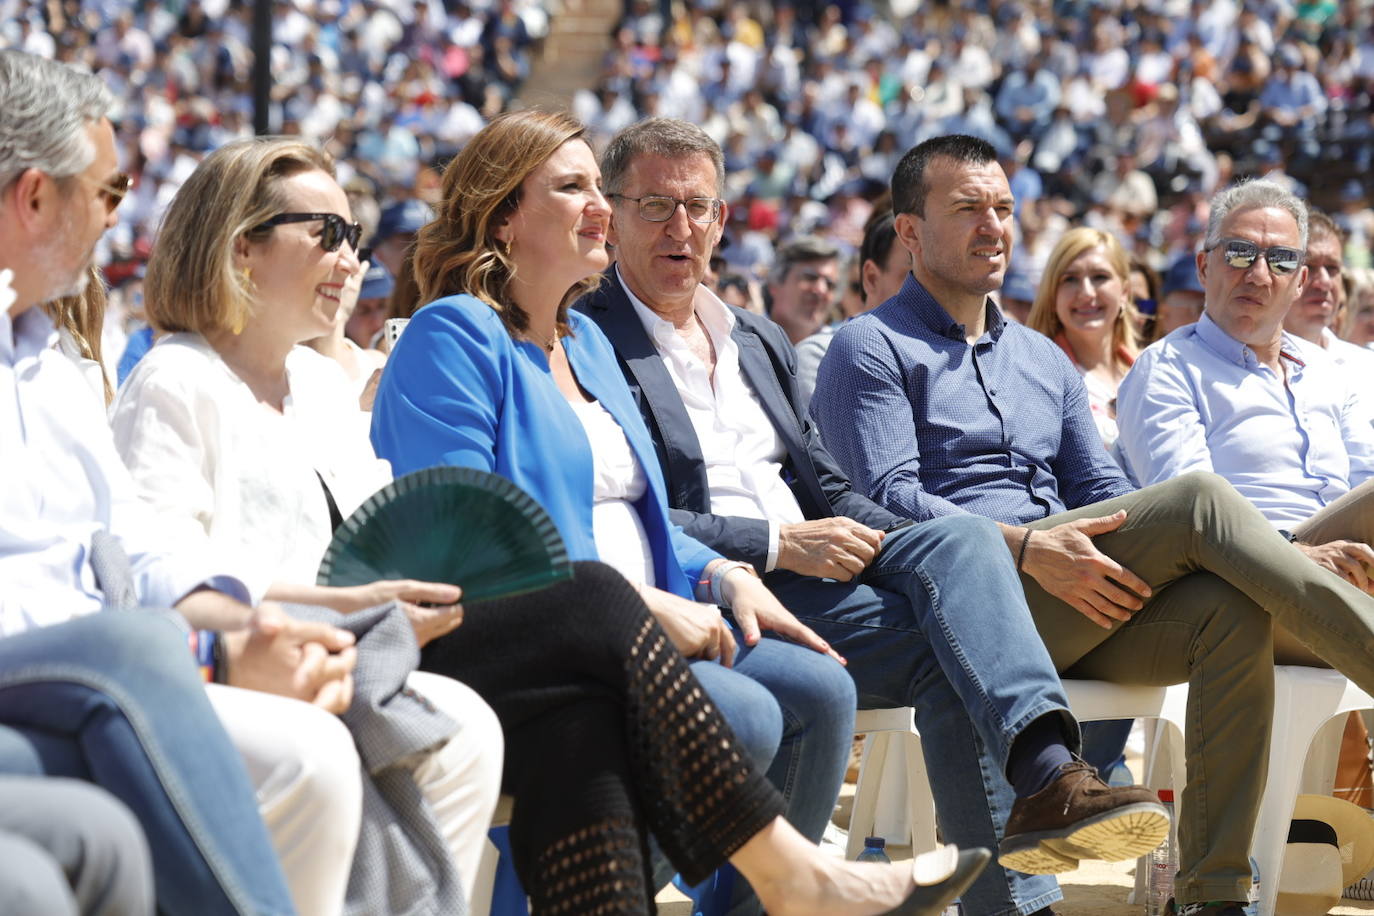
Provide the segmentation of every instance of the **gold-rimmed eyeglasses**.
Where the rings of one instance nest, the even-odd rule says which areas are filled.
[[[126,173],[116,173],[108,183],[99,181],[84,175],[78,175],[77,177],[97,188],[107,208],[107,212],[112,213],[120,204],[132,187],[133,181],[132,177]]]

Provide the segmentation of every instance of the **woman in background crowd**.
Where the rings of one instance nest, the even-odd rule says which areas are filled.
[[[1091,410],[1105,447],[1111,449],[1118,435],[1115,414],[1115,400],[1119,383],[1135,360],[1138,350],[1130,285],[1130,261],[1116,237],[1096,229],[1082,227],[1068,231],[1050,253],[1027,324],[1057,342],[1083,378],[1088,392]]]

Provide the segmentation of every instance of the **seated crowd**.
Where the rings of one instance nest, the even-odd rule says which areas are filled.
[[[597,128],[556,112],[506,112],[470,133],[434,191],[434,213],[392,209],[372,236],[386,276],[359,260],[364,231],[330,154],[293,137],[230,139],[191,166],[170,198],[142,282],[155,342],[113,391],[100,358],[102,285],[92,261],[126,194],[108,88],[42,55],[0,50],[0,456],[15,484],[0,501],[0,842],[0,899],[18,912],[374,913],[465,910],[498,792],[512,794],[511,857],[535,913],[645,913],[674,870],[690,885],[735,873],[729,913],[936,914],[958,896],[967,914],[1049,914],[1062,894],[1053,876],[1093,859],[1123,861],[1147,853],[1167,837],[1170,816],[1149,790],[1100,778],[1095,745],[1067,706],[1060,676],[1190,687],[1178,874],[1169,913],[1238,916],[1250,885],[1249,846],[1264,780],[1275,660],[1333,667],[1374,694],[1374,537],[1365,503],[1374,475],[1374,431],[1357,384],[1372,355],[1330,330],[1359,301],[1344,286],[1342,228],[1274,179],[1217,184],[1191,264],[1200,317],[1166,333],[1134,304],[1155,296],[1119,225],[1079,225],[1050,242],[1023,323],[998,304],[1017,258],[1017,160],[949,121],[883,161],[890,192],[858,226],[854,300],[831,326],[842,247],[806,234],[778,246],[738,236],[726,251],[769,248],[768,316],[730,304],[717,257],[738,213],[725,201],[738,151],[692,120],[655,116]],[[548,510],[574,562],[573,579],[531,594],[464,605],[460,586],[405,580],[331,589],[314,578],[336,525],[391,476],[438,465],[478,468],[510,479]],[[941,852],[890,866],[838,862],[817,849],[843,779],[856,708],[914,707],[945,843]],[[389,357],[371,349],[376,326],[352,326],[360,303],[388,295],[410,319]],[[627,17],[626,56],[671,30],[641,1]],[[1092,29],[1097,79],[1113,65],[1105,27]],[[70,862],[73,835],[101,853]]]

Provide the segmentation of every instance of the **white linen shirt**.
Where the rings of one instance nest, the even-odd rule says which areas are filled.
[[[725,303],[704,287],[698,288],[694,307],[717,353],[714,377],[688,347],[671,322],[661,318],[636,297],[621,278],[623,288],[679,392],[701,446],[707,476],[712,514],[765,520],[770,524],[766,572],[776,568],[781,525],[801,522],[805,519],[797,499],[780,476],[786,449],[753,389],[746,383],[739,365],[739,349],[732,336],[735,320]]]
[[[1205,313],[1198,323],[1180,328],[1145,350],[1122,382],[1118,394],[1119,442],[1130,474],[1143,486],[1195,470],[1211,470],[1226,478],[1277,527],[1292,527],[1374,475],[1374,435],[1368,416],[1346,383],[1342,369],[1317,347],[1285,333],[1282,348],[1286,380],[1261,363],[1250,348],[1229,336]]]
[[[1320,345],[1344,371],[1350,389],[1358,393],[1374,383],[1374,351],[1339,338],[1328,328],[1323,328]],[[1374,417],[1374,409],[1370,413]]]
[[[148,606],[170,607],[202,584],[246,601],[248,593],[239,578],[220,574],[233,567],[176,542],[167,525],[140,502],[111,442],[103,406],[79,368],[55,347],[59,337],[50,319],[39,308],[30,308],[15,318],[0,309],[0,461],[5,485],[0,490],[0,637],[102,610],[104,601],[87,558],[94,533],[105,528],[129,554],[137,597]]]
[[[242,569],[252,571],[248,583],[255,605],[273,582],[312,584],[333,532],[327,503],[317,472],[325,479],[344,518],[390,479],[389,463],[376,458],[347,376],[335,362],[307,348],[296,346],[287,358],[289,393],[280,414],[264,405],[200,335],[180,332],[158,342],[134,369],[122,387],[112,412],[115,444],[134,478],[138,494],[188,543],[204,543]]]

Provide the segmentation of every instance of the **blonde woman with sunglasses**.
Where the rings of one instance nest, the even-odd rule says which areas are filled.
[[[313,583],[337,513],[347,514],[390,479],[389,468],[373,455],[356,397],[338,363],[300,344],[331,331],[342,300],[361,269],[355,252],[361,233],[325,154],[285,137],[232,142],[207,157],[183,185],[167,211],[146,275],[147,317],[163,336],[131,372],[111,413],[116,443],[141,498],[157,512],[170,538],[206,546],[247,583],[254,606],[265,599],[324,607],[348,615],[395,601],[408,617],[419,645],[461,624],[460,590],[450,585],[387,580],[351,588],[324,588]],[[475,880],[484,837],[498,796],[502,741],[496,717],[474,692],[457,681],[412,670],[396,690],[426,710],[403,717],[404,727],[381,741],[357,742],[374,787],[365,792],[355,763],[349,779],[332,787],[339,807],[352,811],[365,827],[338,838],[338,848],[324,850],[279,842],[278,849],[301,912],[334,913],[362,913],[394,908],[452,911]],[[281,745],[325,726],[308,706],[294,703],[290,714],[252,715],[239,692],[228,698],[241,709],[223,717],[251,770],[265,768],[282,753]],[[382,774],[412,782],[402,803],[387,795],[397,819],[377,829]],[[426,862],[419,871],[395,867],[395,835],[416,836]],[[356,739],[359,733],[347,686],[322,707],[343,715]],[[453,722],[437,723],[427,715],[435,707]],[[417,833],[401,831],[402,824],[432,823]],[[360,638],[359,665],[374,651]],[[382,855],[378,830],[386,833],[388,854]],[[391,694],[370,700],[392,705]],[[428,736],[414,747],[410,735]]]

